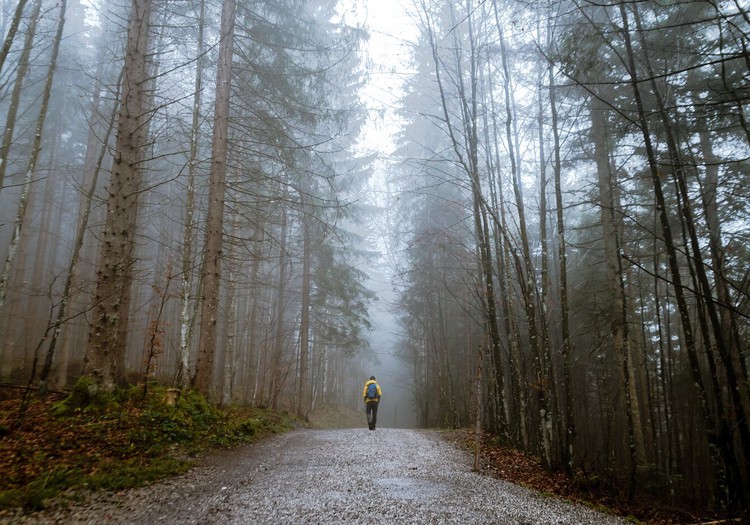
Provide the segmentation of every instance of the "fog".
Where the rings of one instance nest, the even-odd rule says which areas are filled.
[[[750,489],[749,346],[750,143],[747,2],[648,2],[386,1],[90,0],[5,2],[0,12],[5,45],[0,52],[0,327],[0,380],[41,388],[69,388],[80,379],[100,391],[137,387],[194,389],[216,403],[261,406],[293,412],[303,420],[322,408],[361,409],[361,385],[373,374],[383,386],[382,426],[466,427],[479,422],[502,441],[541,458],[542,464],[611,475],[612,483],[712,504],[746,502]]]

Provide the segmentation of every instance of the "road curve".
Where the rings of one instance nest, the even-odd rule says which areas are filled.
[[[96,497],[86,503],[69,509],[36,514],[21,519],[19,523],[235,524],[403,524],[619,524],[625,521],[581,506],[542,496],[522,487],[471,472],[472,457],[441,440],[437,433],[428,431],[389,429],[368,430],[364,428],[340,430],[296,430],[259,443],[212,456],[185,475],[140,489]]]

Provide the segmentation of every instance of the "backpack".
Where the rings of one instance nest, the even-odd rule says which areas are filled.
[[[369,399],[375,399],[378,397],[377,390],[377,385],[376,383],[372,383],[368,385],[366,393],[366,397]]]

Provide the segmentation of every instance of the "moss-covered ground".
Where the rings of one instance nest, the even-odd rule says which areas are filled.
[[[86,384],[79,384],[71,393],[31,397],[21,415],[22,401],[18,395],[6,396],[0,403],[0,508],[23,506],[30,510],[44,508],[45,501],[81,490],[117,490],[140,486],[189,470],[193,458],[212,449],[232,447],[291,429],[295,423],[289,414],[248,407],[217,408],[194,391],[183,392],[175,405],[166,404],[166,388],[152,386],[144,397],[142,388],[102,395],[91,396]]]

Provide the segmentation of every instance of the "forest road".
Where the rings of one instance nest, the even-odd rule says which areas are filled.
[[[66,510],[48,511],[23,518],[22,523],[102,524],[107,523],[159,524],[370,524],[616,524],[625,521],[587,508],[540,495],[518,486],[472,473],[472,456],[443,441],[437,432],[415,430],[362,428],[339,430],[296,430],[261,442],[208,457],[185,475],[143,488],[109,495],[99,495],[84,504]]]

